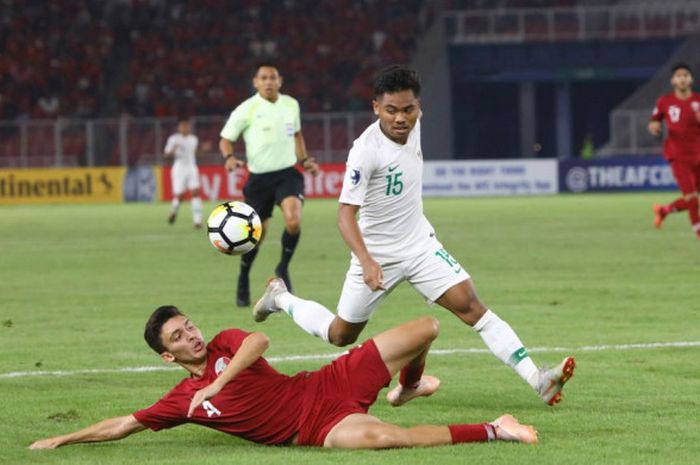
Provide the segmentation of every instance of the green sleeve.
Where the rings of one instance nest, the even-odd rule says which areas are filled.
[[[294,127],[294,131],[295,133],[300,131],[301,129],[300,108],[298,103],[299,102],[295,100],[295,114]]]
[[[247,129],[249,122],[247,107],[250,106],[247,101],[240,105],[232,112],[220,134],[222,138],[235,142],[243,132]]]

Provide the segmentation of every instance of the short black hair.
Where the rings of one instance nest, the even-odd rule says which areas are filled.
[[[161,354],[166,351],[161,338],[161,331],[164,324],[170,319],[179,315],[184,315],[178,308],[172,305],[166,305],[159,307],[152,313],[145,326],[144,337],[147,343],[153,350],[159,354]]]
[[[689,65],[683,62],[679,62],[672,67],[671,73],[672,77],[675,73],[675,72],[681,69],[685,69],[686,70],[692,75],[692,71]]]
[[[391,65],[379,71],[374,83],[374,95],[376,99],[386,93],[394,93],[406,90],[412,90],[416,97],[420,95],[421,85],[420,78],[415,70],[404,65]]]
[[[279,68],[276,64],[272,62],[267,61],[265,62],[259,62],[256,66],[254,72],[254,76],[256,76],[261,68],[265,67],[269,67],[273,68],[279,72]]]

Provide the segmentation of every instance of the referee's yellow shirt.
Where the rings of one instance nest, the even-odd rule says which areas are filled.
[[[278,99],[273,103],[265,99],[258,93],[243,102],[232,112],[220,134],[222,138],[235,142],[242,133],[245,142],[248,171],[258,174],[281,170],[293,166],[297,161],[295,151],[294,134],[301,129],[299,104],[295,99],[287,95],[279,94]]]

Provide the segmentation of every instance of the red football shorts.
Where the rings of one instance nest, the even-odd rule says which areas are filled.
[[[685,195],[698,192],[700,188],[700,161],[671,160],[671,165],[672,171],[679,187],[680,191]]]
[[[390,384],[391,376],[373,340],[369,339],[319,370],[310,374],[310,394],[307,398],[312,404],[299,429],[298,445],[322,446],[329,431],[340,421],[347,416],[354,413],[367,413],[368,409],[375,401],[380,390]]]

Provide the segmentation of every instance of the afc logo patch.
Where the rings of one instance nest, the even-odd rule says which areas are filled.
[[[217,376],[221,374],[223,372],[230,362],[230,358],[226,357],[219,357],[216,361],[214,366],[215,372]]]
[[[361,176],[360,171],[356,169],[351,169],[347,172],[349,172],[349,177],[352,184],[352,185],[356,185],[359,183]]]
[[[674,123],[677,123],[680,119],[681,112],[681,108],[675,105],[671,105],[668,109],[668,113],[670,121]]]
[[[286,128],[287,136],[290,137],[294,136],[295,131],[294,130],[294,124],[292,123],[286,123]]]
[[[691,104],[692,111],[697,113],[698,112],[700,111],[700,102],[696,101],[692,101]]]

